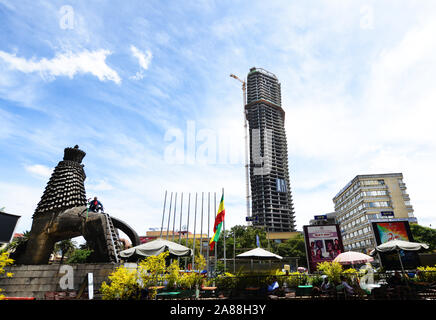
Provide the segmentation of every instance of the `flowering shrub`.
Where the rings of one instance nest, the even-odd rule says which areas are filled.
[[[109,285],[105,282],[102,283],[101,288],[102,296],[104,300],[125,300],[133,298],[137,292],[138,287],[136,270],[132,270],[128,269],[123,266],[119,266],[109,277],[110,283]]]
[[[236,276],[230,273],[226,272],[226,273],[221,274],[216,277],[216,284],[218,288],[223,289],[232,289],[236,287]]]
[[[436,265],[433,267],[428,266],[424,267],[418,267],[417,270],[417,276],[419,280],[419,281],[430,282],[436,281]]]
[[[329,279],[335,283],[340,283],[340,276],[341,276],[343,272],[343,268],[341,264],[337,262],[320,262],[322,263],[318,263],[318,270],[324,274],[328,276]]]
[[[3,252],[0,256],[0,275],[1,275],[5,273],[4,267],[13,264],[14,259],[9,258],[9,253],[5,252]],[[12,277],[13,275],[13,274],[9,272],[5,274],[8,277]],[[0,300],[4,299],[4,295],[3,295],[0,293]],[[0,291],[1,293],[2,289],[0,289]]]

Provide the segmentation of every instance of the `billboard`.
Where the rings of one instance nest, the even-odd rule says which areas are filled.
[[[338,224],[334,224],[332,225],[325,225],[319,226],[313,225],[307,226],[303,226],[304,235],[305,235],[306,252],[309,272],[311,273],[317,270],[317,264],[321,262],[331,261],[338,255],[344,251],[342,240]]]
[[[393,240],[401,240],[414,242],[408,221],[387,221],[385,222],[373,222],[372,226],[377,246],[378,245]],[[387,269],[400,269],[401,267],[398,257],[397,251],[392,253],[380,253],[381,264]],[[403,264],[406,269],[415,269],[419,264],[419,255],[415,252],[407,252],[400,250],[400,254]]]
[[[15,228],[20,217],[20,216],[9,214],[4,212],[0,212],[0,243],[9,243],[11,240],[13,236]]]

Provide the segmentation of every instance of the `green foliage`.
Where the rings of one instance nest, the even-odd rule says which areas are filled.
[[[61,254],[61,258],[60,263],[62,263],[64,259],[65,256],[69,256],[71,254],[77,249],[76,244],[75,242],[70,239],[66,239],[56,243],[54,247],[54,254],[60,253]]]
[[[343,269],[342,265],[340,263],[336,262],[320,262],[322,263],[318,263],[317,267],[318,271],[328,276],[329,280],[335,283],[340,283],[340,276],[342,275]]]
[[[422,226],[417,224],[411,224],[410,227],[413,237],[414,241],[416,242],[425,243],[429,245],[429,250],[431,251],[435,251],[436,249],[436,229],[431,228]]]
[[[92,252],[94,250],[88,249],[76,249],[70,254],[68,260],[67,258],[67,262],[68,264],[79,263],[86,263],[88,258]]]
[[[266,231],[262,228],[258,228],[236,225],[229,230],[225,230],[221,235],[219,240],[217,244],[217,253],[219,257],[222,257],[224,253],[223,247],[224,245],[224,236],[226,239],[226,253],[227,257],[234,257],[234,248],[236,248],[236,254],[242,253],[241,249],[254,248],[256,247],[256,234],[259,238],[260,246],[264,248],[269,248],[268,241]]]
[[[285,241],[285,242],[278,244],[274,244],[273,247],[273,252],[281,256],[294,257],[299,257],[301,262],[305,263],[306,259],[306,254],[305,243],[303,235],[299,234],[294,237]]]
[[[237,283],[236,280],[237,280],[236,276],[232,274],[227,272],[228,273],[224,273],[217,276],[215,280],[216,286],[220,289],[224,289],[229,290],[227,289],[232,289],[236,288]]]
[[[28,241],[30,233],[29,231],[25,231],[22,237],[19,237],[15,238],[9,243],[6,246],[1,252],[7,252],[11,253],[15,251],[18,247],[20,245],[23,243]]]

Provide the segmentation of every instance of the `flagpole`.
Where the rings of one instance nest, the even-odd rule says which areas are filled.
[[[223,247],[224,251],[224,272],[226,272],[226,246],[225,237],[226,239],[225,234],[225,220],[226,220],[224,217],[223,222],[223,233],[224,249]],[[222,188],[222,199],[224,199],[224,188]]]
[[[234,262],[233,260],[234,268],[234,275],[236,272],[236,245],[235,247],[236,242],[236,238],[235,236],[236,232],[236,228],[235,227],[233,234],[234,232],[234,247],[233,245],[234,253],[234,260],[233,258]]]
[[[210,226],[210,192],[208,192],[208,220],[207,235],[207,239],[208,245],[210,240],[209,234]],[[210,251],[208,247],[207,252],[207,273],[209,276],[209,270],[210,264],[209,259],[210,261]]]
[[[196,233],[196,224],[197,206],[197,193],[196,191],[195,199],[195,203],[194,226],[194,230],[193,247],[193,255],[192,268],[194,271],[195,263],[195,251]]]
[[[172,236],[172,240],[174,243],[175,235],[175,228],[176,212],[177,197],[177,193],[176,191],[175,196],[174,210],[173,217],[173,227]]]
[[[218,243],[219,242],[215,243],[215,248],[214,246],[215,252],[214,251],[215,260],[215,272],[216,274],[217,258],[217,249]],[[215,221],[217,213],[216,208],[216,192],[214,192],[214,221]]]
[[[204,196],[204,192],[202,192],[202,196],[201,209],[201,219],[200,236],[200,255],[202,255],[202,251],[203,245],[202,241],[203,239],[203,210]]]
[[[190,199],[191,193],[189,193],[188,198],[188,214],[187,218],[186,239],[186,247],[190,248],[188,243],[189,239],[188,234],[189,236],[189,223],[190,207]],[[188,258],[185,258],[185,270],[187,270],[187,264]]]
[[[179,244],[181,244],[182,227],[182,212],[183,206],[182,208],[183,202],[183,191],[181,194],[180,212],[180,217],[179,234]],[[180,267],[180,257],[178,257],[178,264]]]
[[[180,214],[180,218],[179,235],[179,244],[181,244],[181,236],[182,232],[181,234],[182,228],[182,216],[183,206],[182,208],[183,204],[183,191],[181,194]]]
[[[162,238],[162,234],[164,221],[165,211],[166,204],[167,194],[167,190],[165,190],[164,204],[163,209],[162,220],[161,227],[160,238]]]
[[[169,210],[169,214],[168,223],[166,235],[166,240],[168,240],[168,235],[170,228],[169,230],[170,226],[171,212],[172,198],[173,192],[171,192],[170,203]]]

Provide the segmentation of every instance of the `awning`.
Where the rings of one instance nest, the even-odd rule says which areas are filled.
[[[172,255],[180,257],[184,256],[188,256],[192,255],[192,250],[189,248],[174,242],[166,240],[160,238],[125,250],[124,250],[119,253],[122,258],[127,258],[132,256],[135,254],[141,256],[154,256],[158,255],[163,252],[168,251]]]
[[[282,257],[266,250],[261,248],[255,248],[244,253],[237,255],[236,258],[255,259],[263,260],[274,259],[279,259],[279,260],[283,259]]]

